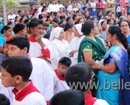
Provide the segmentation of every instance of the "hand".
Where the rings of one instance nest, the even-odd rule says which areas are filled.
[[[74,54],[75,52],[76,54],[77,50],[74,50],[69,53],[72,57]]]
[[[100,69],[101,65],[102,64],[96,63],[91,67],[94,69]]]
[[[42,40],[42,35],[41,35],[37,33],[35,38],[38,43],[42,42],[42,41],[41,38]]]

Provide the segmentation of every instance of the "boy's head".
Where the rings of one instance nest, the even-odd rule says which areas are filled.
[[[88,63],[81,62],[83,63],[79,63],[73,66],[69,67],[65,75],[65,79],[69,87],[73,89],[82,90],[80,91],[84,92],[90,88],[88,87],[92,77],[92,71],[90,65],[86,64]],[[76,86],[73,86],[74,83]]]
[[[59,61],[58,63],[58,67],[57,70],[60,75],[64,75],[66,71],[68,68],[69,66],[70,68],[71,62],[70,58],[66,57],[62,57]]]
[[[23,82],[27,82],[28,81],[32,71],[32,64],[31,62],[27,57],[23,56],[16,56],[12,57],[9,57],[3,61],[1,67],[2,65],[1,73],[2,71],[1,80],[2,78],[2,83],[5,87],[9,87],[11,86],[15,87],[19,85],[19,84]]]
[[[78,90],[65,90],[67,91],[63,91],[53,96],[51,100],[49,105],[85,105],[84,96],[82,92]]]
[[[0,105],[10,105],[10,101],[9,100],[6,96],[0,93]]]
[[[30,44],[27,38],[26,37],[22,37],[18,36],[11,39],[12,40],[7,41],[8,47],[8,56],[18,56],[27,55],[27,54],[29,51]]]

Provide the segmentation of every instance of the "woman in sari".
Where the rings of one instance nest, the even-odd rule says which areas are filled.
[[[88,21],[84,23],[82,27],[82,31],[85,36],[86,36],[82,41],[80,44],[80,46],[78,52],[78,62],[82,62],[83,61],[87,63],[91,66],[93,66],[98,59],[98,61],[102,60],[106,52],[106,50],[102,42],[98,36],[94,36],[98,34],[98,28],[94,23],[93,21]],[[93,83],[96,84],[97,82],[98,75],[98,71],[94,70],[93,70],[95,74],[95,75],[93,79]],[[92,91],[93,96],[96,96],[96,90],[97,92],[96,88],[93,88]]]
[[[130,87],[126,86],[126,83],[130,81],[128,70],[128,54],[127,49],[128,51],[128,46],[127,40],[124,34],[122,34],[120,28],[117,26],[110,26],[107,33],[107,41],[111,43],[112,45],[112,46],[107,52],[104,57],[104,60],[103,65],[99,63],[94,63],[96,64],[92,67],[95,69],[100,69],[99,73],[98,71],[98,75],[99,85],[97,95],[98,98],[106,100],[110,105],[129,105],[130,103],[130,91],[126,89],[130,88]]]

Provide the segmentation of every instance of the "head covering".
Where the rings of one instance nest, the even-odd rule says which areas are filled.
[[[82,30],[81,32],[82,24],[76,24],[75,27],[79,34],[82,35],[83,35]]]
[[[61,32],[63,29],[64,28],[58,27],[57,27],[53,29],[50,35],[50,42],[51,42],[55,39],[59,37]]]
[[[102,19],[100,20],[98,25],[100,26],[98,27],[101,27],[101,23],[104,21],[105,22],[107,20],[104,19]]]

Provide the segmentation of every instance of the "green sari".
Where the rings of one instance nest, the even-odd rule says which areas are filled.
[[[85,37],[80,44],[80,46],[78,52],[78,62],[84,62],[84,59],[83,52],[88,51],[92,52],[92,58],[94,61],[98,60],[99,61],[103,59],[106,52],[106,50],[101,40],[96,35],[95,38],[97,42],[93,41],[92,39],[88,38]],[[92,71],[96,74],[95,75],[93,78],[93,83],[97,84],[98,76],[98,70],[94,70]],[[93,96],[97,97],[96,96],[97,91],[96,87],[92,89],[92,92]]]

